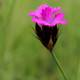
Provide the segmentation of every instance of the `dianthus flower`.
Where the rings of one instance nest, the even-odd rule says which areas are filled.
[[[59,35],[58,36],[58,31],[57,24],[65,24],[68,22],[65,20],[61,20],[64,18],[65,14],[61,12],[59,12],[62,8],[61,7],[55,8],[53,9],[52,7],[45,5],[41,5],[41,6],[37,8],[38,9],[34,11],[36,12],[31,12],[30,11],[29,16],[33,16],[32,19],[33,22],[36,22],[35,30],[35,34],[36,33],[38,38],[42,43],[45,47],[51,51],[52,51],[53,48],[57,40]]]

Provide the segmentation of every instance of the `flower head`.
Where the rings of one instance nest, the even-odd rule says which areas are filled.
[[[37,35],[37,37],[42,43],[49,51],[52,51],[55,44],[59,36],[58,33],[59,28],[58,30],[57,25],[58,24],[65,24],[68,22],[65,20],[61,20],[64,18],[65,14],[61,12],[59,13],[56,12],[59,12],[62,8],[58,7],[59,8],[54,8],[53,10],[53,8],[46,5],[41,5],[41,6],[37,8],[38,9],[34,11],[36,12],[31,12],[30,11],[29,16],[33,16],[32,21],[35,22],[36,22],[35,29],[36,30],[34,30]],[[41,26],[39,26],[40,23]],[[57,13],[56,15],[55,13],[56,13]],[[53,16],[54,15],[54,18]]]
[[[64,18],[65,14],[61,12],[59,13],[56,12],[59,12],[62,8],[58,7],[59,8],[55,8],[53,9],[52,7],[45,5],[41,5],[41,6],[37,8],[38,9],[34,11],[36,12],[31,12],[30,11],[29,16],[33,16],[32,21],[37,23],[41,25],[50,26],[55,26],[57,24],[65,24],[68,22],[65,20],[61,20]],[[56,13],[57,13],[58,14],[54,14]],[[53,16],[54,16],[54,17],[53,18]]]

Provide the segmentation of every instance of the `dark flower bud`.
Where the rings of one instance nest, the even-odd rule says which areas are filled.
[[[58,30],[57,25],[49,27],[50,26],[44,26],[40,27],[36,22],[35,30],[35,34],[36,33],[38,38],[42,43],[48,50],[52,51],[55,44],[57,40],[58,36]]]

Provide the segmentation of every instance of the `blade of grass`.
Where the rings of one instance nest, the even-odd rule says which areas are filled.
[[[9,26],[11,19],[14,7],[17,0],[13,0],[12,3],[12,5],[11,5],[9,13],[8,12],[7,22],[6,26]]]
[[[2,33],[3,38],[3,42],[2,47],[3,45],[2,52],[3,53],[5,52],[6,44],[7,34],[8,30],[7,32],[10,22],[11,22],[11,19],[14,7],[17,0],[13,0],[8,14],[6,24],[3,25],[3,30],[2,28],[3,32],[3,35]],[[4,55],[5,54],[3,54],[3,55]]]

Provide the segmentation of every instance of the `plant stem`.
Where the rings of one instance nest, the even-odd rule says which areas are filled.
[[[50,52],[57,65],[61,72],[65,80],[67,80],[66,76],[58,60],[55,55],[51,52]]]

